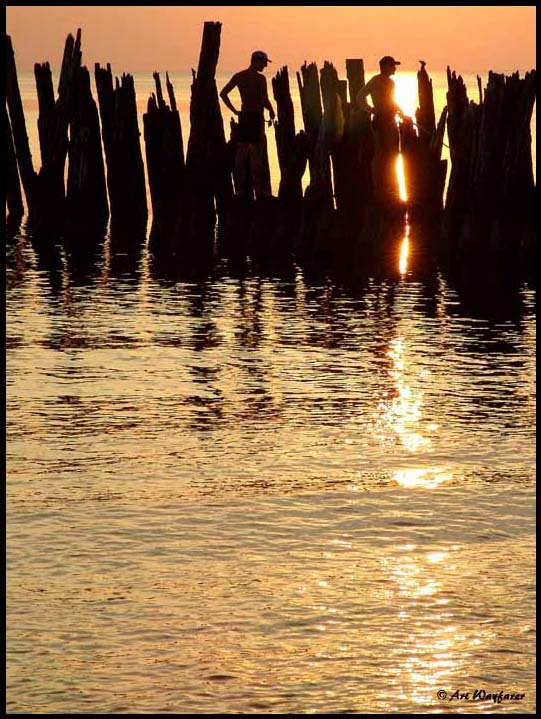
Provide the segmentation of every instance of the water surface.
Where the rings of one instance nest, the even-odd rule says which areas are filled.
[[[44,254],[23,231],[7,252],[7,373],[8,711],[33,713],[134,712],[254,713],[331,712],[384,713],[493,712],[493,702],[441,702],[437,690],[525,692],[525,700],[498,704],[497,712],[534,712],[534,635],[535,291],[523,285],[477,300],[460,293],[441,273],[423,277],[410,270],[393,279],[370,277],[352,287],[330,278],[311,279],[296,265],[280,276],[264,274],[249,264],[241,274],[223,262],[199,281],[162,279],[145,250],[136,264],[117,252],[108,237],[90,268],[60,248]]]

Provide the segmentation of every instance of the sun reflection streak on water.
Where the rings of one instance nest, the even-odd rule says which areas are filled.
[[[404,202],[408,200],[407,191],[404,164],[403,157],[402,153],[399,153],[396,165],[398,182],[399,194],[400,199]]]
[[[394,435],[407,453],[409,465],[411,457],[423,453],[423,459],[430,451],[432,444],[432,436],[439,431],[439,424],[433,423],[422,427],[422,411],[423,401],[419,388],[414,395],[413,384],[407,380],[412,368],[408,367],[408,356],[405,337],[399,336],[391,340],[387,354],[392,363],[388,371],[392,384],[391,400],[380,402],[379,413],[375,423],[375,431],[384,442]],[[394,471],[393,478],[396,483],[405,487],[434,488],[453,479],[454,475],[452,468],[444,466],[428,466],[403,467]]]
[[[425,706],[433,701],[435,686],[445,686],[449,677],[459,675],[464,662],[463,643],[466,638],[458,631],[453,613],[445,610],[447,599],[441,596],[452,565],[448,562],[451,550],[422,554],[418,546],[412,545],[407,554],[398,553],[384,561],[393,583],[390,600],[399,607],[398,620],[403,623],[405,637],[402,644],[393,651],[398,660],[393,683],[399,688],[408,687],[408,698],[416,704]],[[455,545],[455,551],[461,548]]]
[[[408,267],[409,249],[409,245],[410,225],[408,220],[408,216],[406,214],[405,228],[405,232],[404,237],[402,241],[400,252],[399,261],[399,270],[402,277],[406,274]]]

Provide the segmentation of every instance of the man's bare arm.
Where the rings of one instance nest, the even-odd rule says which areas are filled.
[[[275,112],[272,105],[267,97],[266,102],[265,100],[264,106],[269,112],[270,120],[274,120],[275,118]]]
[[[402,110],[398,104],[396,102],[394,98],[395,96],[395,84],[391,79],[393,89],[392,96],[392,102],[395,112],[400,118],[404,118],[405,116]]]
[[[372,80],[370,80],[362,88],[357,95],[356,99],[356,103],[358,107],[362,110],[371,114],[374,113],[374,108],[369,105],[367,101],[367,96],[371,94],[372,88]]]
[[[267,82],[266,78],[262,75],[262,79],[264,83],[265,91],[265,99],[263,104],[264,108],[268,110],[271,121],[275,119],[275,113],[272,105],[268,97],[268,93]]]
[[[233,114],[238,115],[240,114],[238,110],[234,107],[230,100],[228,96],[231,91],[238,85],[236,74],[231,79],[223,88],[220,93],[220,97],[224,103],[229,109]]]

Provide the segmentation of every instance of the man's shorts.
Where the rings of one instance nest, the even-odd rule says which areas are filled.
[[[244,143],[260,143],[264,135],[264,117],[262,112],[249,112],[241,111],[238,123],[238,141]]]

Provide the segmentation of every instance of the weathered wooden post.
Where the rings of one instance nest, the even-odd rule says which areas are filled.
[[[90,76],[86,67],[79,67],[74,78],[74,95],[73,112],[70,124],[70,142],[68,154],[68,174],[66,198],[66,212],[69,225],[79,225],[101,231],[105,228],[109,215],[98,111],[91,93]]]
[[[346,72],[348,80],[350,104],[355,105],[358,94],[365,84],[364,64],[362,59],[346,59]]]
[[[164,100],[159,73],[155,72],[154,77],[156,88],[156,94],[152,94],[148,101],[147,110],[143,117],[148,179],[151,197],[153,218],[150,241],[152,250],[166,249],[170,252],[177,252],[179,243],[177,229],[180,219],[185,211],[185,169],[182,130],[173,87],[167,73],[166,82],[170,105]]]
[[[416,219],[429,219],[433,221],[438,218],[443,208],[443,197],[447,165],[446,161],[441,159],[441,155],[447,112],[447,108],[443,109],[438,125],[436,126],[432,82],[425,68],[426,63],[422,60],[421,69],[417,72],[419,105],[415,114],[417,129],[417,135],[409,118],[403,120],[401,129],[405,179],[407,191],[407,199],[411,222]]]
[[[24,213],[24,208],[23,204],[15,151],[13,142],[12,131],[7,110],[5,110],[5,149],[7,184],[6,201],[8,212],[8,222],[14,222],[21,219]]]
[[[334,178],[334,194],[337,204],[343,195],[343,179],[337,149],[342,141],[345,121],[344,117],[346,101],[337,71],[332,63],[325,61],[320,73],[320,77],[323,111],[323,119],[318,144],[322,145],[319,152],[331,158]],[[325,179],[330,185],[330,190],[332,195],[332,186],[330,172]]]
[[[327,236],[331,225],[334,204],[331,175],[331,166],[328,140],[323,120],[323,108],[318,70],[315,63],[308,64],[305,62],[297,75],[305,130],[307,139],[308,161],[310,173],[310,183],[306,189],[301,226],[296,242],[296,254],[300,257],[312,258],[322,239]]]
[[[451,162],[451,169],[445,205],[445,222],[444,227],[450,236],[456,234],[461,217],[465,214],[468,201],[467,195],[468,185],[468,167],[473,149],[474,137],[476,133],[475,126],[477,122],[478,107],[473,103],[469,103],[465,84],[461,76],[451,71],[448,66],[447,71],[448,88],[447,95],[447,104],[448,110],[447,123]]]
[[[310,176],[310,183],[307,189],[307,197],[314,193],[325,195],[325,201],[332,206],[332,185],[330,179],[330,157],[317,152],[318,144],[320,137],[323,115],[323,111],[320,87],[319,72],[315,63],[308,64],[305,62],[301,68],[301,73],[297,75],[305,132],[307,137],[308,157]]]
[[[13,140],[21,181],[24,191],[29,214],[33,215],[34,203],[36,176],[34,169],[29,145],[25,119],[17,76],[14,52],[10,35],[6,35],[6,98],[10,116]]]
[[[536,95],[535,71],[529,72],[522,80],[517,73],[507,76],[490,72],[486,90],[480,93],[481,105],[468,100],[463,80],[448,69],[449,140],[452,164],[450,182],[445,205],[444,234],[449,243],[455,239],[451,252],[455,259],[467,256],[471,265],[481,261],[485,265],[495,262],[508,272],[528,255],[532,256],[534,244],[534,199],[535,187],[532,168],[530,123]]]
[[[100,112],[103,142],[107,167],[107,184],[111,209],[111,223],[135,226],[146,225],[148,214],[143,160],[141,150],[134,82],[131,75],[123,73],[120,80],[116,78],[114,90],[110,63],[104,69],[96,62],[95,69],[95,76]]]
[[[363,219],[367,206],[373,195],[371,166],[373,149],[370,125],[370,115],[360,109],[356,102],[357,95],[365,84],[363,59],[346,59],[346,67],[351,103],[344,105],[344,130],[342,140],[335,151],[334,161],[339,170],[337,174],[335,171],[336,200],[342,235],[341,249],[348,257],[358,238],[361,231]]]
[[[272,86],[277,108],[277,121],[274,126],[278,157],[281,175],[278,196],[281,201],[298,203],[303,198],[302,179],[306,167],[307,155],[306,135],[303,131],[296,135],[293,103],[291,97],[288,70],[287,66],[280,69],[272,80]]]
[[[35,203],[35,225],[40,229],[60,228],[63,224],[65,212],[65,186],[64,182],[65,166],[68,149],[68,128],[73,113],[74,99],[74,79],[80,67],[81,59],[81,32],[79,28],[75,39],[70,33],[66,39],[58,90],[58,97],[55,102],[51,70],[48,62],[42,64],[36,63],[34,69],[39,105],[38,127],[40,142],[41,166],[36,184]]]
[[[278,195],[279,204],[273,233],[270,243],[274,260],[290,258],[293,247],[293,240],[298,231],[302,214],[303,193],[302,180],[306,168],[308,156],[307,137],[303,130],[296,134],[293,102],[291,96],[288,71],[288,67],[282,67],[272,80],[273,93],[277,109],[277,120],[274,124],[275,135],[280,172],[280,181]]]
[[[191,126],[186,159],[189,199],[187,212],[183,216],[181,227],[181,241],[188,251],[207,255],[212,254],[214,247],[216,212],[221,220],[225,219],[233,194],[233,189],[222,117],[220,110],[215,77],[220,48],[221,22],[205,22],[197,73],[193,72],[192,92],[190,110],[190,118]]]

